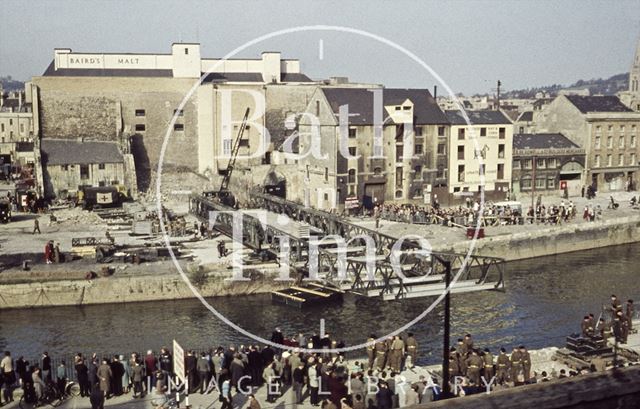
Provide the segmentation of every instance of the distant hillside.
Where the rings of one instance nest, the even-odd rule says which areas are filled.
[[[6,91],[23,90],[24,88],[24,82],[15,80],[10,76],[6,76],[8,77],[0,77],[0,83],[2,84],[2,88]]]
[[[571,85],[565,86],[559,84],[555,84],[547,86],[534,87],[526,89],[508,91],[503,93],[503,98],[533,98],[539,92],[547,92],[554,96],[561,90],[574,89],[580,89],[589,88],[591,95],[601,94],[602,95],[614,95],[618,92],[628,89],[628,81],[629,73],[618,74],[606,79],[601,78],[588,80],[580,80]]]

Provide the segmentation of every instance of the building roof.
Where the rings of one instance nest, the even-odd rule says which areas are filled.
[[[571,148],[579,149],[580,147],[576,144],[560,133],[541,133],[537,134],[517,134],[513,136],[513,148],[525,150],[528,149],[573,149]]]
[[[49,165],[84,164],[109,163],[123,163],[124,160],[116,142],[96,141],[84,141],[61,139],[53,139],[43,138],[41,141],[41,150],[43,162]]]
[[[522,112],[520,116],[517,118],[516,122],[529,122],[533,121],[533,111],[524,111],[526,112]]]
[[[83,68],[77,69],[59,68],[56,70],[53,60],[43,74],[43,76],[93,77],[173,77],[173,71],[170,69],[95,69]],[[264,82],[261,72],[238,72],[222,73],[214,72],[212,73],[202,73],[205,77],[202,82]],[[304,74],[300,73],[281,73],[281,82],[313,82],[310,78]]]
[[[366,88],[335,88],[331,87],[322,89],[323,92],[335,114],[339,114],[339,107],[348,103],[350,117],[348,122],[352,125],[370,125],[374,124],[373,114],[374,115],[373,93]],[[404,89],[382,88],[383,102],[383,106],[394,105],[399,105],[408,99],[412,101],[414,105],[414,124],[441,124],[448,123],[447,119],[428,90],[424,89]],[[383,108],[383,121],[386,121],[389,116]]]
[[[617,96],[591,96],[569,95],[564,96],[577,108],[583,113],[596,112],[631,112],[633,111],[623,104]]]
[[[32,142],[25,142],[19,141],[21,142],[16,142],[16,152],[32,152],[34,149],[34,143]]]
[[[511,121],[503,112],[494,110],[469,110],[465,111],[471,124],[483,125],[500,124],[511,124]],[[467,123],[461,111],[459,110],[448,110],[444,112],[452,125],[466,125]]]
[[[79,77],[173,77],[173,72],[169,69],[97,69],[81,68],[75,69],[61,68],[55,69],[55,63],[53,60],[43,74],[43,76],[56,76]]]

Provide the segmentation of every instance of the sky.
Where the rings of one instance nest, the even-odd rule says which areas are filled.
[[[41,75],[52,60],[54,48],[68,48],[80,52],[128,52],[169,53],[172,42],[200,42],[203,57],[222,57],[246,42],[275,31],[302,26],[338,26],[365,31],[385,40],[339,31],[310,30],[280,35],[249,47],[236,56],[256,58],[263,51],[281,51],[284,58],[300,59],[303,72],[315,79],[344,75],[354,81],[381,83],[391,87],[438,88],[468,94],[493,92],[498,78],[506,90],[558,83],[567,85],[579,79],[603,78],[629,71],[640,34],[640,0],[617,1],[521,0],[486,1],[482,0],[454,1],[346,1],[247,1],[243,0],[177,1],[65,0],[53,1],[3,0],[0,4],[0,75],[22,80]],[[419,57],[437,76],[431,73],[390,43],[407,50]]]

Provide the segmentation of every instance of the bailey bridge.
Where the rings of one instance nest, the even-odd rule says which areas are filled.
[[[239,220],[242,220],[242,244],[258,251],[270,253],[272,258],[279,259],[281,252],[287,254],[290,265],[308,280],[318,280],[337,288],[370,297],[380,297],[385,300],[433,296],[440,295],[446,287],[445,272],[450,267],[452,275],[461,274],[451,288],[451,293],[457,293],[487,290],[504,290],[504,259],[477,255],[426,251],[420,245],[418,237],[404,240],[353,223],[341,216],[328,212],[311,208],[266,193],[253,193],[250,209],[235,209],[224,205],[215,198],[199,195],[190,196],[190,212],[204,223],[209,223],[211,212],[217,212],[212,228],[234,239],[233,230],[240,231]],[[317,275],[309,268],[317,265]]]

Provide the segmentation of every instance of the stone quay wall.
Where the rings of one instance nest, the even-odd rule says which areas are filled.
[[[474,255],[501,257],[510,261],[540,257],[606,247],[640,242],[640,215],[587,223],[560,225],[547,228],[489,237],[475,241]],[[439,246],[433,251],[449,251],[466,254],[472,241],[468,240],[448,245]],[[525,224],[523,230],[527,229]]]
[[[130,276],[119,276],[89,280],[70,280],[9,284],[0,284],[0,309],[97,304],[185,299],[195,297],[186,284],[177,273],[173,274]],[[474,252],[481,255],[501,257],[509,261],[546,256],[603,247],[640,242],[640,216],[631,216],[617,219],[572,225],[557,226],[525,232],[477,240]],[[230,282],[223,279],[229,275],[222,273],[212,273],[199,290],[204,297],[244,295],[270,292],[287,287],[289,283],[274,280],[271,274],[261,275],[258,279],[242,282]],[[451,251],[466,254],[471,241],[464,241],[448,246],[440,246],[433,251]]]
[[[0,310],[12,308],[29,308],[59,306],[75,306],[97,304],[172,300],[195,298],[194,294],[178,273],[155,276],[147,275],[118,277],[114,276],[97,278],[90,280],[67,280],[0,285]],[[225,281],[226,275],[212,275],[196,290],[204,297],[244,295],[266,293],[287,287],[289,283],[277,281],[270,277],[262,277],[246,281]]]

